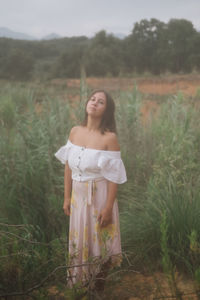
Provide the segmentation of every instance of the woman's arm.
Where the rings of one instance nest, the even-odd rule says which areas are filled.
[[[70,168],[69,167],[68,163],[67,161],[65,165],[64,180],[64,200],[63,207],[64,213],[68,216],[70,216],[70,208],[71,200],[72,182],[72,173]],[[75,134],[78,127],[76,126],[71,129],[69,136],[69,139],[72,143],[73,141],[74,134]]]
[[[108,185],[107,198],[106,204],[104,208],[101,212],[98,218],[99,222],[101,226],[106,226],[110,223],[112,222],[112,211],[114,202],[116,197],[117,191],[117,186],[119,186],[115,183],[110,181],[108,181]],[[107,140],[106,142],[107,146],[107,150],[112,151],[119,151],[120,149],[117,139],[117,137],[115,133],[108,133],[107,136]]]
[[[70,214],[70,208],[71,196],[72,184],[71,169],[70,169],[68,164],[67,161],[65,165],[64,182],[64,200],[63,209],[65,214],[69,216]]]
[[[105,208],[102,210],[98,218],[98,220],[100,224],[102,227],[106,226],[112,222],[112,211],[114,202],[116,197],[117,191],[117,184],[113,182],[109,181],[108,182],[108,186],[107,199]]]

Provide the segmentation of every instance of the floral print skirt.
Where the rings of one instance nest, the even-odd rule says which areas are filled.
[[[105,206],[107,198],[107,189],[108,181],[103,178],[85,182],[80,182],[73,180],[72,189],[69,235],[69,243],[68,280],[68,285],[72,287],[74,284],[81,285],[93,280],[100,271],[103,264],[110,260],[110,265],[113,266],[120,265],[121,259],[121,247],[119,223],[118,205],[116,199],[114,203],[112,214],[112,222],[105,227],[101,227],[98,221],[98,217],[101,211]]]

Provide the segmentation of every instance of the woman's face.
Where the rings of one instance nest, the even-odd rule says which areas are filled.
[[[94,117],[102,117],[105,111],[106,107],[106,95],[102,92],[96,92],[96,93],[92,95],[87,104],[86,109],[87,114]]]

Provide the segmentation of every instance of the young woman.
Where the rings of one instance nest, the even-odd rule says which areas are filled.
[[[63,207],[65,215],[70,216],[69,241],[69,266],[74,266],[69,269],[68,285],[72,286],[77,283],[85,284],[97,278],[101,271],[102,266],[120,264],[121,258],[121,248],[119,222],[118,207],[116,199],[117,185],[123,183],[127,180],[124,165],[121,159],[119,146],[116,135],[116,128],[114,114],[115,107],[114,102],[110,95],[103,90],[96,90],[89,98],[86,104],[85,113],[85,119],[82,125],[73,127],[71,131],[66,145],[60,148],[55,155],[65,166],[64,187],[64,203]]]

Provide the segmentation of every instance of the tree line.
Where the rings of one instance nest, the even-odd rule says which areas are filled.
[[[34,41],[16,40],[5,38],[0,38],[0,78],[4,79],[15,80],[63,78],[65,77],[74,78],[79,78],[83,68],[88,76],[121,76],[135,73],[140,74],[147,72],[157,75],[167,72],[176,73],[188,73],[193,70],[200,71],[200,32],[198,32],[190,21],[183,19],[171,19],[167,24],[154,18],[149,20],[145,19],[135,23],[131,33],[123,39],[118,38],[112,34],[108,34],[105,30],[99,31],[94,37],[90,38],[84,36],[76,37],[56,39],[48,41]]]

